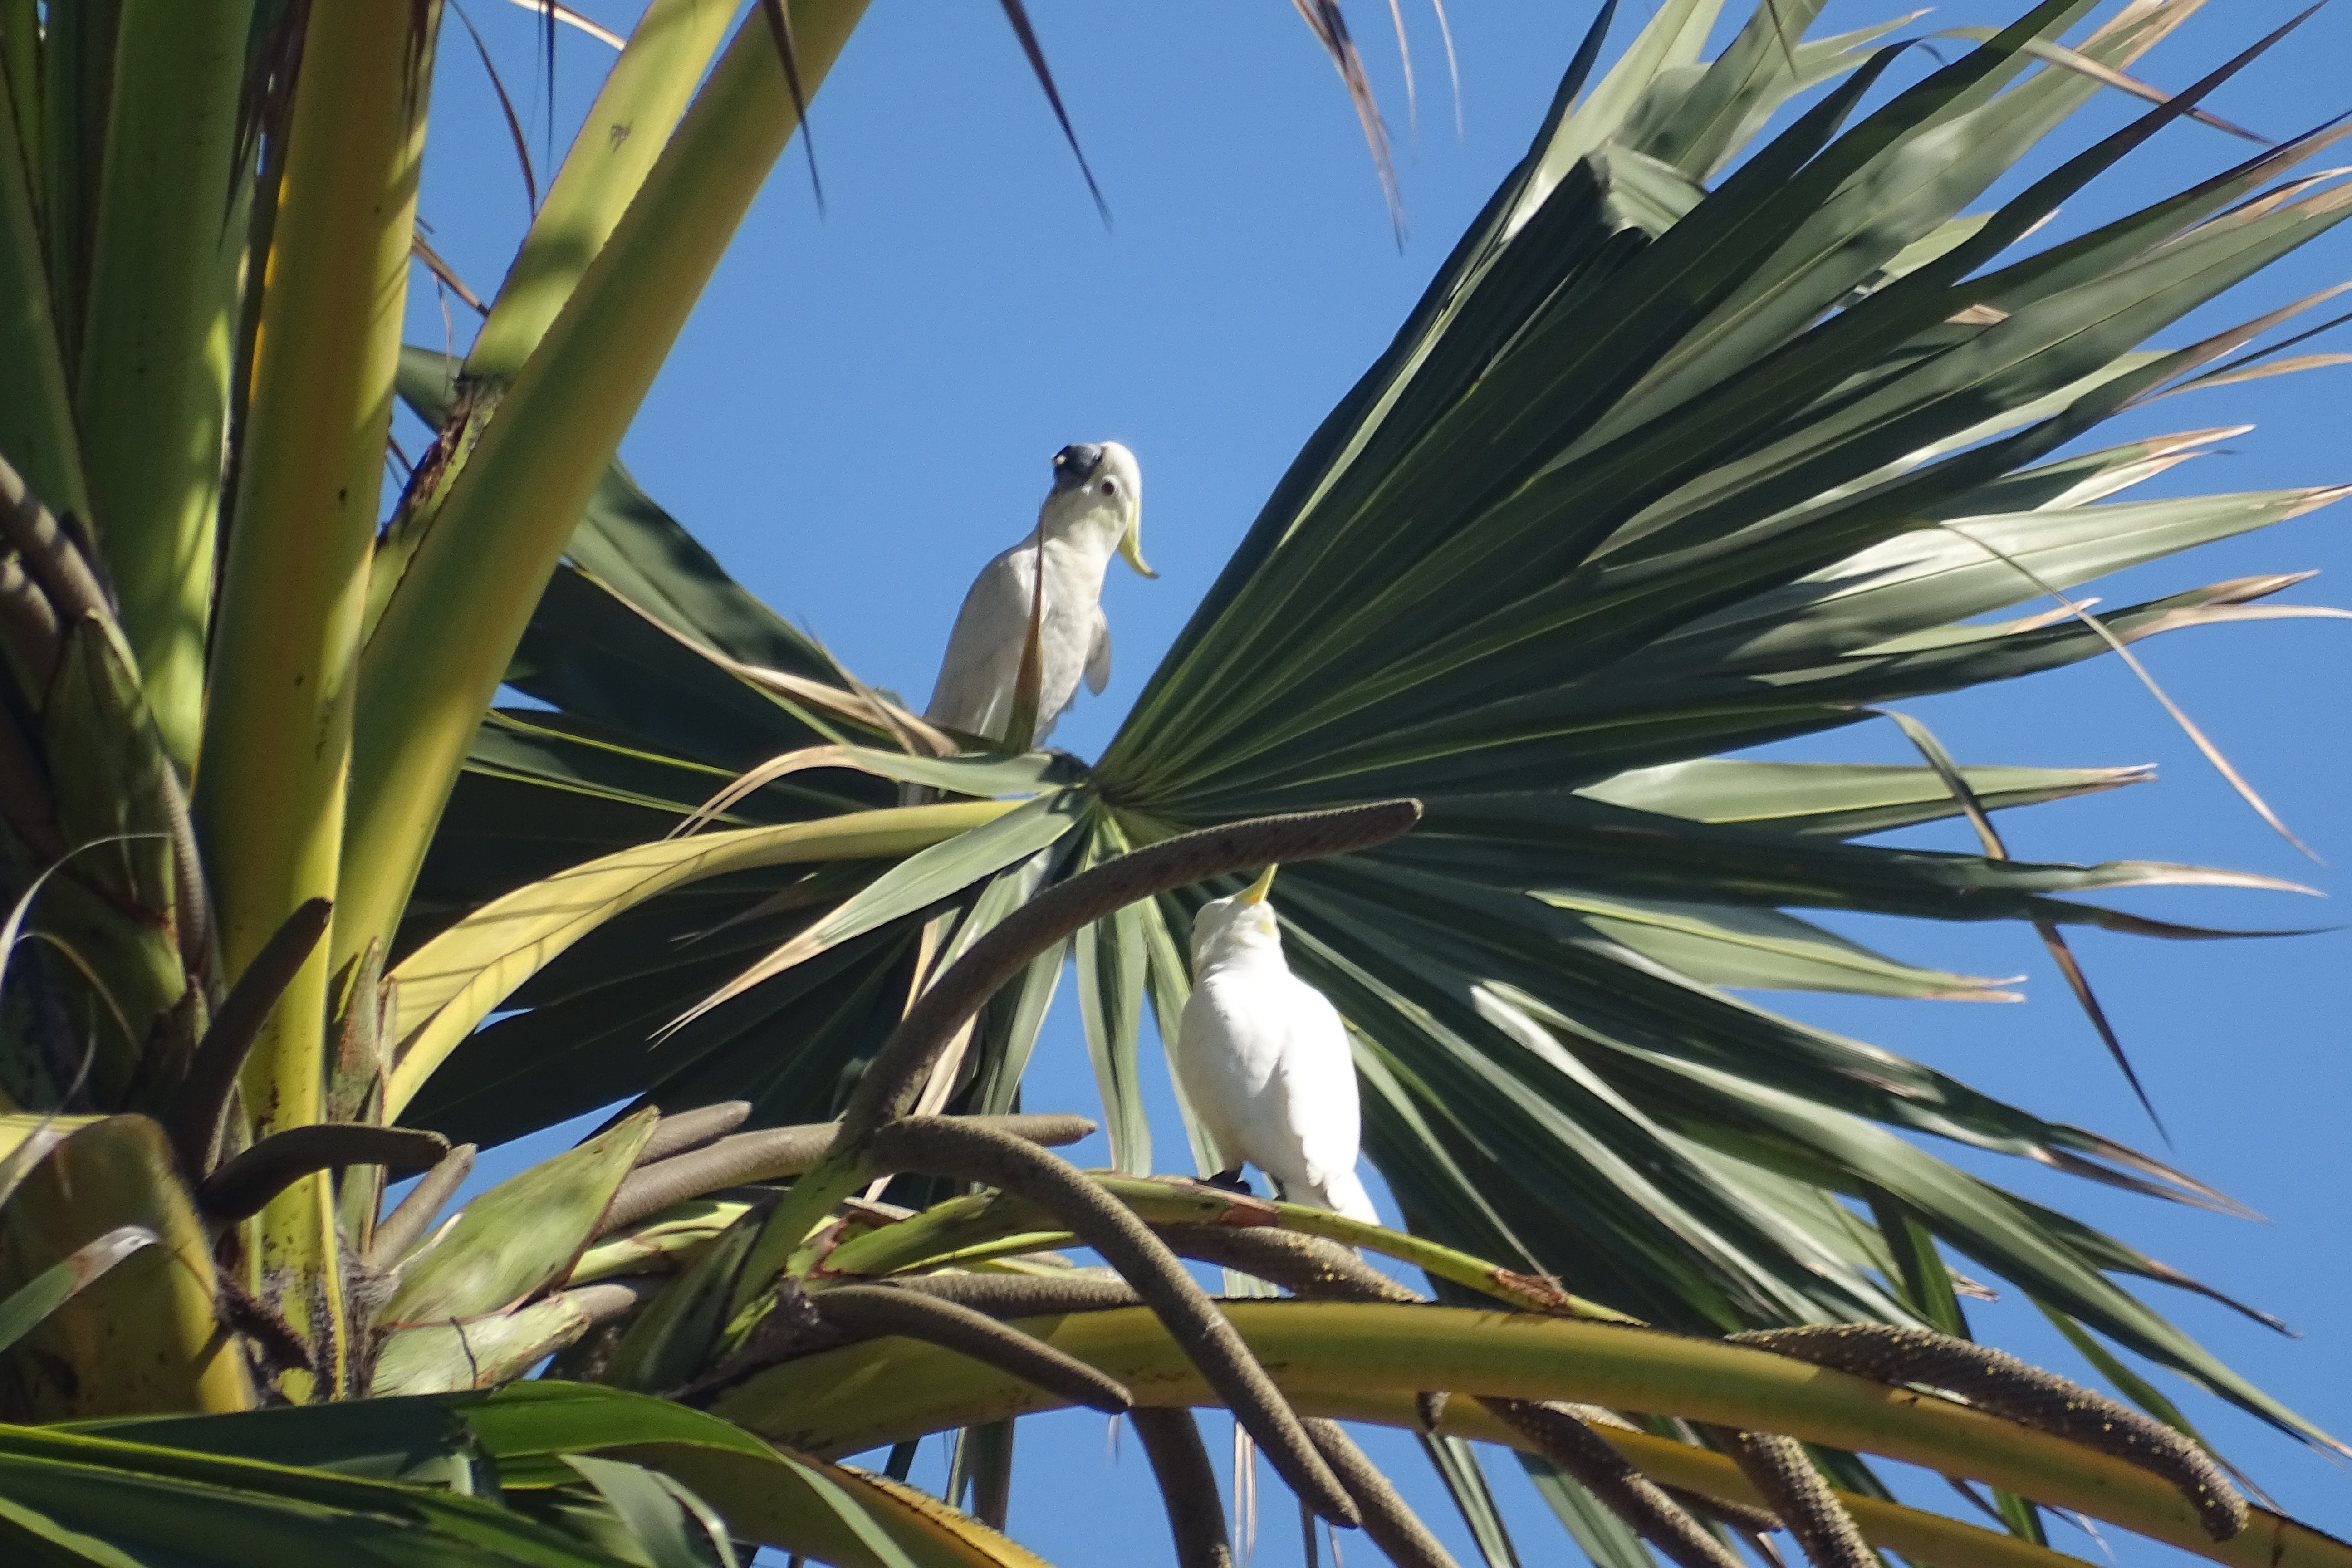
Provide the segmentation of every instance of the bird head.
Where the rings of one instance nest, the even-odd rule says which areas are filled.
[[[1120,553],[1134,571],[1150,579],[1158,575],[1146,563],[1140,552],[1140,469],[1132,452],[1120,443],[1075,443],[1061,449],[1053,458],[1054,486],[1041,510],[1041,525],[1047,533],[1062,533],[1084,527],[1097,527],[1115,535]]]
[[[1267,896],[1277,868],[1270,865],[1246,891],[1206,903],[1194,917],[1191,941],[1192,956],[1196,977],[1208,964],[1237,956],[1270,956],[1279,961],[1281,946],[1278,921]]]

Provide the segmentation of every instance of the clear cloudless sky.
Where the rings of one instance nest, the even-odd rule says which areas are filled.
[[[1463,228],[1526,146],[1596,0],[1456,0],[1457,103],[1433,8],[1401,0],[1419,94],[1413,124],[1389,14],[1374,0],[1347,6],[1393,133],[1411,236],[1398,246],[1353,117],[1328,63],[1282,0],[1029,5],[1115,221],[1107,231],[997,6],[987,0],[879,0],[814,103],[826,211],[819,215],[799,145],[786,150],[622,448],[639,479],[757,593],[820,636],[860,676],[922,702],[961,595],[979,564],[1027,530],[1061,444],[1116,437],[1137,450],[1147,479],[1144,541],[1158,583],[1113,568],[1104,598],[1118,640],[1112,685],[1064,720],[1056,743],[1096,755],[1304,438],[1386,342]],[[2267,1215],[2263,1224],[2162,1205],[2008,1162],[1962,1155],[1959,1162],[2082,1216],[2291,1324],[2285,1338],[2197,1296],[2150,1288],[2156,1303],[2267,1388],[2335,1432],[2352,1436],[2352,1255],[2347,1247],[2345,934],[2177,945],[2091,932],[2076,943],[2172,1134],[2151,1130],[2026,929],[1837,921],[1906,957],[1985,974],[2026,973],[2027,1005],[2000,1007],[1794,996],[1764,1001],[1926,1059],[1994,1093],[2167,1154]],[[2009,817],[2012,850],[2042,859],[2164,858],[2227,866],[2343,889],[2239,802],[2115,659],[1915,708],[1966,762],[2161,765],[2161,783]],[[2298,620],[2196,632],[2140,645],[2149,668],[2326,862],[2352,862],[2345,741],[2352,626]],[[1097,1415],[1024,1421],[1011,1531],[1061,1564],[1171,1561],[1156,1495],[1131,1434],[1114,1459]],[[523,185],[480,60],[454,18],[443,31],[421,212],[441,250],[480,294],[495,289],[528,217]],[[2256,423],[2222,455],[2168,474],[2143,494],[2352,481],[2352,366],[2212,392],[2133,416],[2131,431]],[[2231,120],[2281,138],[2352,108],[2352,10],[2323,12],[2210,101]],[[579,32],[561,33],[551,94],[535,16],[499,0],[466,0],[529,126],[533,158],[561,155],[613,56]],[[2202,1430],[2294,1515],[2352,1535],[2352,1472],[2158,1372]],[[2336,568],[2347,555],[2340,507],[2095,586],[2111,604],[2252,574]],[[2060,231],[2146,203],[2243,156],[2248,144],[2189,124],[2170,129],[2060,215]],[[2294,14],[2288,0],[2215,0],[2138,68],[2164,89],[2182,88]],[[2352,277],[2352,227],[2315,243],[2158,340],[2173,344]],[[2334,926],[2333,907],[2284,894],[2178,890],[2129,900],[2166,917],[2253,926]],[[1090,1108],[1094,1092],[1067,991],[1032,1068],[1032,1108]],[[1409,1438],[1377,1433],[1366,1441],[1466,1563],[1476,1554]],[[1980,1337],[2087,1376],[2027,1303],[1969,1304]],[[1488,1466],[1528,1563],[1572,1551],[1507,1454]],[[415,274],[410,339],[464,349],[473,319]],[[1866,726],[1782,752],[1839,760],[1911,761],[1891,726]],[[2179,1553],[2058,1523],[2053,1546],[2137,1568]],[[1268,1472],[1258,1563],[1300,1560],[1289,1502]],[[1913,23],[1909,32],[2013,20],[2025,0],[1958,0]],[[1818,32],[1885,20],[1902,0],[1832,0]],[[581,11],[625,33],[639,0],[573,0]],[[2111,92],[2076,119],[2085,132],[2121,124],[2132,103]],[[561,1145],[542,1137],[499,1152],[486,1174]],[[2340,574],[2290,592],[2303,603],[2346,595]],[[944,1448],[927,1443],[915,1479],[940,1484]],[[1184,1149],[1163,1084],[1160,1149]],[[1905,1493],[1938,1509],[1957,1501],[1932,1479]],[[1969,848],[1963,831],[1939,826],[1916,842]],[[1652,13],[1627,0],[1617,44]]]

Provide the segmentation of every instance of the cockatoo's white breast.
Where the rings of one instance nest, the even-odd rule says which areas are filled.
[[[1098,602],[1109,558],[1119,552],[1148,576],[1139,550],[1139,472],[1131,453],[1117,443],[1066,447],[1055,458],[1055,486],[1041,508],[1037,528],[1026,539],[992,559],[976,578],[959,613],[925,716],[931,721],[1001,742],[1008,737],[1021,662],[1034,610],[1040,609],[1041,679],[1034,743],[1041,743],[1073,701],[1081,679],[1098,694],[1109,679],[1109,629]]]
[[[1012,718],[1018,672],[1033,605],[1040,551],[1034,539],[998,554],[982,570],[961,606],[925,718],[932,721],[1002,741]],[[1101,677],[1088,682],[1098,692],[1108,679],[1108,627],[1098,599],[1113,542],[1098,551],[1089,547],[1096,542],[1050,539],[1044,543],[1045,579],[1040,643],[1042,675],[1034,743],[1041,744],[1071,704],[1090,664],[1100,665]]]
[[[1224,899],[1206,906],[1196,920],[1193,942],[1194,984],[1181,1016],[1173,1065],[1188,1102],[1228,1165],[1253,1163],[1269,1176],[1287,1201],[1312,1204],[1369,1221],[1375,1217],[1355,1173],[1360,1135],[1359,1097],[1352,1054],[1341,1019],[1327,997],[1289,973],[1270,905]]]

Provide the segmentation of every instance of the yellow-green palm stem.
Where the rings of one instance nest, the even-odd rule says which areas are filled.
[[[203,713],[205,643],[211,597],[237,271],[248,183],[231,174],[253,0],[124,0],[91,265],[88,321],[80,355],[77,405],[97,524],[106,542],[125,629],[158,730],[184,776],[193,766]]]
[[[737,8],[731,0],[655,0],[646,8],[589,111],[521,246],[465,362],[464,376],[501,382],[515,375],[540,342],[642,186],[690,100]]]
[[[214,880],[225,970],[232,980],[302,901],[337,895],[359,632],[393,392],[437,5],[320,5],[310,8],[264,291],[227,567],[223,578],[196,794],[197,820]],[[331,976],[322,952],[306,965],[281,998],[247,1065],[243,1100],[258,1133],[320,1119]],[[290,1187],[258,1220],[257,1279],[301,1333],[342,1321],[330,1196],[323,1175]],[[343,1347],[320,1345],[322,1378],[341,1385]]]
[[[1769,1432],[1920,1465],[1937,1474],[1970,1478],[2053,1507],[2071,1509],[2238,1568],[2352,1568],[2352,1547],[2266,1516],[2226,1543],[2208,1539],[2190,1503],[2164,1480],[2125,1461],[1959,1405],[1717,1341],[1555,1317],[1428,1307],[1308,1301],[1225,1302],[1221,1305],[1261,1363],[1305,1413],[1349,1414],[1348,1401],[1439,1388],[1453,1394],[1574,1401]],[[713,1405],[714,1413],[782,1443],[828,1457],[1057,1405],[1052,1396],[969,1358],[901,1340],[877,1340],[790,1362],[759,1374]],[[1023,1321],[1020,1328],[1118,1379],[1145,1405],[1214,1404],[1198,1372],[1147,1310],[1129,1309]]]
[[[333,939],[337,963],[391,933],[478,725],[580,512],[797,119],[765,20],[755,9],[737,34],[625,216],[499,404],[388,602],[366,648],[355,740],[343,892]],[[797,0],[791,7],[803,84],[814,91],[864,11],[866,0]]]
[[[27,178],[39,167],[22,138],[23,104],[18,114],[0,114],[0,298],[9,303],[0,313],[0,364],[9,368],[0,378],[0,451],[53,512],[89,516],[89,499],[41,241],[40,202]],[[11,90],[18,80],[19,57],[12,12],[9,64]]]
[[[597,1240],[586,1249],[564,1280],[567,1288],[628,1275],[684,1271],[697,1262],[717,1238],[750,1211],[750,1205],[698,1197],[679,1204]]]
[[[373,628],[500,395],[538,343],[635,195],[689,101],[733,16],[733,0],[654,0],[642,16],[593,103],[525,237],[461,370],[464,393],[453,416],[464,428],[444,431],[436,449],[444,462],[428,468],[426,490],[409,497],[379,545],[365,625]]]

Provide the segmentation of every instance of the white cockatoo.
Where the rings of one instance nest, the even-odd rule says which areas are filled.
[[[1271,868],[1245,892],[1205,904],[1194,919],[1192,934],[1192,989],[1182,1011],[1173,1066],[1190,1107],[1231,1167],[1211,1180],[1234,1185],[1245,1161],[1265,1172],[1284,1201],[1316,1205],[1373,1224],[1378,1219],[1356,1172],[1360,1133],[1358,1084],[1344,1025],[1329,1000],[1293,974],[1285,960],[1276,917],[1266,897],[1276,870]]]
[[[1099,599],[1109,559],[1117,552],[1143,577],[1157,577],[1142,558],[1139,542],[1140,487],[1138,462],[1125,445],[1108,443],[1067,445],[1053,458],[1054,480],[1033,533],[987,563],[968,592],[953,628],[925,716],[929,721],[995,741],[1006,740],[1014,709],[1017,678],[1033,614],[1042,588],[1042,678],[1033,744],[1040,744],[1073,702],[1081,679],[1099,695],[1110,674],[1111,638]]]

